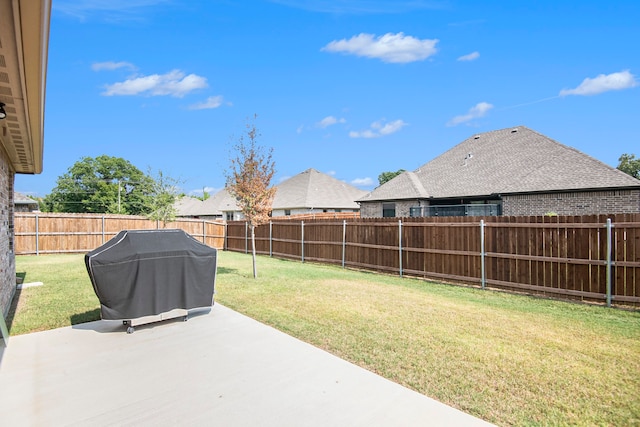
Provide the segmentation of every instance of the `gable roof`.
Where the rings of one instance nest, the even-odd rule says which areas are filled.
[[[354,201],[368,193],[346,183],[314,169],[310,168],[301,173],[290,178],[277,185],[277,189],[273,203],[273,209],[308,208],[335,208],[358,209],[359,205]]]
[[[308,169],[303,172],[288,179],[276,186],[277,190],[273,202],[272,209],[324,208],[341,209],[360,209],[355,201],[368,193],[314,169]],[[175,205],[180,216],[190,216],[221,215],[225,212],[232,211],[240,211],[235,199],[225,188],[215,194],[204,201],[187,197],[183,198]],[[188,199],[194,200],[199,203],[192,202]]]
[[[432,197],[437,198],[484,196],[495,194],[503,194],[622,188],[640,188],[640,181],[573,148],[564,145],[524,126],[476,134],[412,172],[405,172],[369,193],[358,201],[391,200]],[[414,183],[415,179],[421,184],[422,189]]]
[[[222,216],[224,211],[237,211],[238,209],[234,198],[230,195],[226,189],[223,189],[203,201],[196,198],[185,196],[178,200],[174,205],[177,211],[177,216]]]
[[[202,203],[201,209],[202,209],[201,215],[221,215],[225,212],[230,211],[238,211],[239,209],[237,206],[235,198],[224,188],[210,197]]]
[[[196,216],[200,214],[196,213],[200,210],[200,207],[203,202],[199,199],[191,197],[185,196],[178,199],[174,205],[178,216]]]

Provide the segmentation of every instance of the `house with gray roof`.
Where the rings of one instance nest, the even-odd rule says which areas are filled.
[[[185,196],[178,200],[174,205],[178,217],[182,217],[208,219],[226,219],[230,220],[235,219],[231,216],[226,218],[225,212],[232,212],[238,209],[234,198],[224,189],[209,197],[203,201],[196,198]]]
[[[277,190],[274,198],[272,216],[274,217],[301,214],[307,214],[333,212],[358,212],[360,207],[356,200],[368,193],[331,176],[310,168],[284,181],[276,186]]]
[[[202,200],[192,197],[188,196],[184,196],[177,200],[174,206],[176,212],[176,216],[181,217],[197,217],[201,206],[203,202]]]
[[[356,200],[368,193],[314,169],[308,169],[288,179],[276,186],[277,188],[272,207],[272,216],[276,217],[300,214],[308,214],[332,212],[358,212],[360,207]],[[227,220],[242,220],[243,216],[234,198],[224,189],[199,204],[192,204],[188,201],[182,201],[183,207],[176,205],[178,216],[204,218],[223,218]]]
[[[14,212],[34,212],[39,211],[39,205],[38,201],[31,198],[23,194],[18,192],[14,192],[13,198],[14,204]]]
[[[578,215],[640,212],[640,181],[573,148],[566,146],[524,126],[518,126],[474,135],[414,171],[403,173],[359,199],[362,217],[383,217],[487,215]]]

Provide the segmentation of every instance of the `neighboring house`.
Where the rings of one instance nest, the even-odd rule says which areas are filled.
[[[272,216],[274,217],[302,214],[337,212],[358,212],[360,207],[355,201],[368,193],[339,180],[311,168],[282,182],[278,185],[273,204]]]
[[[292,215],[334,212],[359,212],[359,205],[354,201],[365,195],[366,191],[361,190],[314,169],[309,169],[284,181],[276,186],[277,190],[272,207],[272,218]],[[227,220],[240,220],[244,218],[234,198],[227,190],[223,189],[206,200],[195,208],[183,209],[178,208],[179,216],[203,218],[221,218]]]
[[[191,197],[184,197],[177,202],[175,206],[177,211],[177,216],[184,217],[207,219],[224,219],[231,220],[240,218],[233,218],[233,214],[228,217],[225,214],[226,211],[232,212],[237,209],[234,198],[224,189],[202,201]]]
[[[556,214],[561,215],[578,215],[640,212],[640,181],[573,148],[566,146],[523,126],[476,134],[412,172],[405,172],[359,199],[361,217],[377,217],[505,215],[512,216]]]
[[[14,206],[15,212],[32,212],[39,211],[39,203],[35,200],[28,197],[23,194],[18,192],[14,192]]]
[[[198,213],[203,202],[199,199],[187,196],[184,196],[177,200],[174,206],[176,212],[176,216],[181,217],[191,217],[196,218],[198,217]]]
[[[0,101],[2,109],[0,111],[0,157],[0,327],[5,326],[4,317],[8,313],[16,288],[16,278],[14,248],[14,179],[16,173],[31,174],[38,174],[42,172],[43,162],[43,145],[45,88],[51,0],[0,0]]]

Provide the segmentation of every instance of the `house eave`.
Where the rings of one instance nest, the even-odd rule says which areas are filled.
[[[40,174],[43,168],[44,120],[46,77],[51,7],[51,0],[0,0],[0,59],[2,59],[0,67],[0,102],[4,103],[7,117],[0,122],[0,138],[2,145],[10,160],[14,172],[25,174]]]

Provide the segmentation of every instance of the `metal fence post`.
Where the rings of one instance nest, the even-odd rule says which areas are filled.
[[[304,221],[301,221],[301,259],[304,264]]]
[[[225,221],[224,226],[224,235],[223,246],[223,250],[228,250],[228,222]]]
[[[269,223],[269,256],[271,257],[273,256],[272,245],[272,234],[273,236],[272,226],[273,224],[271,220]]]
[[[248,223],[249,222],[245,221],[245,254],[249,253],[248,252]]]
[[[399,250],[399,274],[401,278],[403,276],[403,272],[402,251],[402,222],[401,218],[398,222],[399,227],[398,232],[399,230],[399,244],[398,242]]]
[[[612,277],[612,225],[611,220],[609,217],[606,222],[607,236],[606,273],[606,301],[607,307],[611,307],[612,293],[612,285],[611,281]]]
[[[342,268],[345,268],[346,250],[346,229],[347,221],[343,219],[343,224],[342,243]]]
[[[36,213],[35,220],[35,244],[36,256],[39,255],[39,217],[38,213]]]
[[[485,289],[486,285],[486,280],[485,257],[485,225],[484,220],[480,220],[480,238],[481,272],[481,281],[482,289]]]

